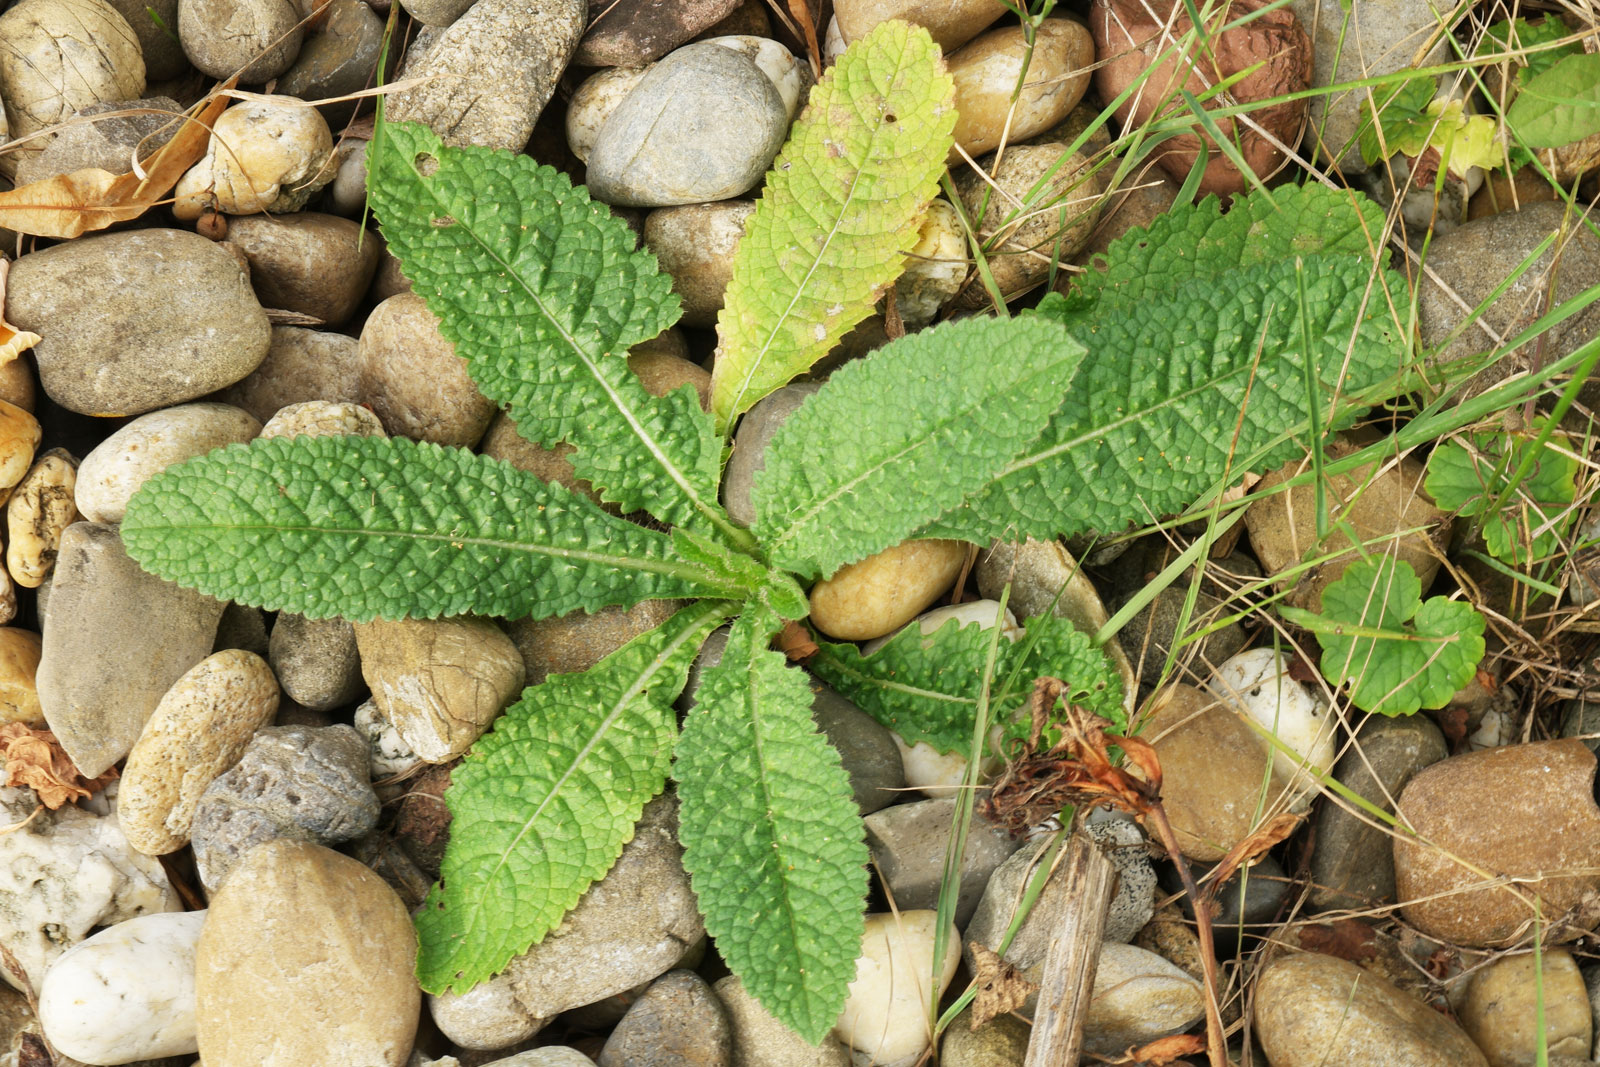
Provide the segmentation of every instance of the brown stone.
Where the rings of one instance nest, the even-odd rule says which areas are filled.
[[[579,43],[572,62],[581,66],[636,66],[651,62],[684,43],[730,14],[739,6],[739,0],[678,0],[672,3],[662,3],[658,0],[606,0],[592,6],[592,19]]]
[[[1216,861],[1257,826],[1262,785],[1271,773],[1270,786],[1259,818],[1270,816],[1282,801],[1286,786],[1271,768],[1271,751],[1236,711],[1208,694],[1187,685],[1174,685],[1157,697],[1139,735],[1155,748],[1163,773],[1163,803],[1183,854],[1198,861]]]
[[[627,609],[617,606],[603,608],[593,613],[579,611],[556,617],[517,620],[509,625],[509,633],[522,657],[529,685],[540,684],[551,674],[584,672],[631,639],[656,628],[685,603],[677,600],[647,600]]]
[[[254,848],[233,870],[224,888],[215,895],[199,941],[196,959],[196,1016],[200,1056],[208,1067],[303,1067],[308,1064],[397,1067],[406,1063],[417,1027],[421,998],[414,974],[416,937],[403,902],[381,878],[359,862],[319,845],[279,838]]]
[[[1429,936],[1464,946],[1500,946],[1531,932],[1538,898],[1542,930],[1550,940],[1571,940],[1600,922],[1600,809],[1594,801],[1595,757],[1579,739],[1563,739],[1470,752],[1433,765],[1414,776],[1399,798],[1398,813],[1417,835],[1395,834],[1394,849],[1397,896],[1405,919]],[[1517,884],[1484,884],[1508,878]]]
[[[277,216],[267,215],[243,216],[230,220],[228,242],[243,251],[249,263],[251,282],[263,306],[314,316],[330,328],[340,327],[348,321],[368,290],[380,258],[382,238],[352,220],[314,212],[302,212]]]
[[[839,29],[845,42],[857,40],[883,21],[898,19],[926,28],[937,44],[947,54],[973,38],[1007,11],[1000,0],[836,0],[834,8]]]

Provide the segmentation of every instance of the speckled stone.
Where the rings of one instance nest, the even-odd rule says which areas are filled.
[[[428,44],[413,44],[401,73],[404,78],[430,78],[430,82],[389,96],[386,115],[392,121],[417,121],[428,125],[445,143],[459,147],[474,145],[520,152],[529,139],[538,116],[548,102],[585,26],[586,0],[479,0]]]
[[[235,649],[213,654],[186,673],[163,697],[126,760],[118,794],[118,814],[130,844],[147,855],[162,855],[182,847],[188,840],[195,812],[208,785],[237,762],[256,731],[270,723],[279,703],[279,688],[267,663],[253,653]]]
[[[286,694],[298,703],[317,710],[331,710],[354,702],[365,690],[355,632],[351,624],[340,618],[313,620],[288,612],[281,612],[274,624],[269,644],[269,660]]]
[[[340,724],[322,728],[279,726],[259,730],[235,766],[209,784],[196,810],[191,832],[197,870],[204,884],[213,891],[224,884],[232,868],[256,846],[279,837],[331,845],[361,836],[375,825],[379,806],[369,782],[367,745],[351,726]]]
[[[690,970],[673,970],[657,979],[630,1007],[604,1045],[597,1060],[599,1067],[733,1067],[733,1044],[727,1012],[707,981]]]
[[[1526,894],[1537,893],[1542,900],[1542,924],[1564,919],[1566,926],[1545,925],[1545,936],[1559,943],[1594,927],[1600,916],[1592,901],[1600,889],[1600,810],[1594,802],[1595,756],[1578,740],[1562,739],[1471,752],[1435,764],[1414,776],[1399,798],[1398,812],[1427,845],[1406,835],[1393,836],[1397,896],[1405,919],[1425,934],[1460,945],[1487,946],[1509,942],[1530,930],[1535,915]],[[1506,875],[1518,879],[1516,889],[1500,886],[1475,887],[1482,877],[1461,867],[1455,856],[1496,878]]]

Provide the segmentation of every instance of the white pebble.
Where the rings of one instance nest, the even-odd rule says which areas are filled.
[[[928,984],[934,969],[934,946],[938,914],[930,909],[868,915],[855,977],[849,988],[845,1005],[833,1032],[855,1051],[865,1054],[868,1064],[883,1065],[919,1055],[929,1046],[928,1007],[935,998]],[[944,956],[938,969],[940,996],[948,986],[960,959],[960,935],[953,924],[948,925]]]
[[[1319,789],[1318,777],[1330,771],[1335,758],[1334,741],[1335,721],[1322,697],[1288,675],[1287,660],[1270,647],[1239,653],[1223,663],[1208,682],[1206,687],[1241,711],[1247,718],[1275,737],[1299,758],[1272,745],[1272,764],[1280,777],[1292,783],[1293,808],[1303,811]]]

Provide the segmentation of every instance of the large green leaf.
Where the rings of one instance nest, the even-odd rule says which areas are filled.
[[[929,635],[910,624],[872,654],[863,656],[856,645],[818,640],[819,653],[807,663],[811,670],[909,743],[926,742],[942,753],[969,750],[991,636],[988,629],[951,619]],[[1016,642],[1001,641],[991,700],[1005,714],[1022,705],[1038,676],[1058,677],[1073,687],[1067,698],[1112,721],[1120,730],[1125,724],[1121,678],[1106,656],[1066,620],[1052,614],[1026,619],[1025,636]]]
[[[811,693],[803,671],[787,666],[783,654],[768,650],[765,635],[746,618],[736,623],[719,665],[706,671],[679,741],[674,772],[680,793],[680,840],[706,926],[722,956],[745,986],[776,1018],[815,1044],[837,1020],[854,974],[862,938],[867,856],[860,819],[839,756],[817,729],[810,715]]]
[[[1438,596],[1422,602],[1420,581],[1409,564],[1384,556],[1356,562],[1323,591],[1321,615],[1281,605],[1277,609],[1284,617],[1315,632],[1322,647],[1321,672],[1337,686],[1349,682],[1352,702],[1365,710],[1391,716],[1444,707],[1457,690],[1469,683],[1485,651],[1485,618],[1466,603]]]
[[[1083,356],[1083,348],[1054,323],[1039,317],[999,320],[980,316],[911,334],[865,359],[844,366],[782,426],[770,443],[752,497],[757,513],[753,528],[769,556],[778,566],[804,575],[826,574],[898,542],[990,481],[1005,463],[1037,436],[1062,403]]]
[[[608,515],[583,496],[486,457],[403,439],[368,437],[296,437],[233,445],[167,469],[146,483],[130,502],[120,531],[129,554],[150,572],[221,599],[320,618],[435,617],[471,612],[510,617],[557,615],[662,596],[742,597],[749,590],[708,564],[676,559],[669,537]]]
[[[679,317],[679,301],[651,255],[635,250],[636,238],[626,225],[558,172],[522,155],[484,149],[445,147],[424,125],[384,123],[370,151],[368,188],[390,248],[486,396],[508,407],[522,436],[540,445],[573,444],[573,468],[626,511],[644,508],[668,523],[692,522],[727,529],[729,522],[715,500],[721,449],[692,389],[682,388],[658,399],[650,395],[627,366],[628,347],[658,335]]]
[[[689,607],[579,674],[558,674],[527,690],[455,769],[446,798],[452,817],[440,881],[417,914],[419,983],[429,992],[463,991],[503,969],[512,958],[543,938],[614,863],[632,834],[646,803],[665,783],[676,731],[672,706],[703,638],[735,608],[726,602]]]
[[[1525,80],[1507,112],[1506,120],[1518,139],[1530,147],[1538,149],[1559,148],[1600,132],[1600,54],[1577,54],[1565,57],[1548,69]]]
[[[720,344],[713,377],[713,407],[719,428],[726,431],[741,412],[809,367],[870,312],[880,293],[903,271],[905,254],[917,243],[920,218],[936,191],[956,119],[952,82],[926,29],[889,19],[852,44],[812,91],[807,107],[778,158],[734,256],[732,277],[718,324]]]
[[[1288,431],[1311,425],[1314,405],[1325,427],[1338,428],[1342,419],[1329,417],[1336,399],[1371,387],[1398,372],[1407,357],[1406,335],[1392,324],[1393,309],[1406,307],[1404,280],[1376,264],[1366,240],[1368,210],[1347,193],[1280,193],[1288,206],[1281,212],[1251,206],[1251,198],[1237,198],[1230,215],[1217,219],[1214,206],[1175,209],[1169,219],[1114,243],[1105,276],[1087,275],[1081,296],[1043,300],[1036,314],[1057,320],[1089,350],[1062,406],[1041,435],[1008,463],[995,480],[920,533],[984,542],[993,537],[1046,537],[1089,531],[1111,532],[1182,509],[1246,473],[1276,467],[1309,447]],[[1285,231],[1311,223],[1302,234]]]

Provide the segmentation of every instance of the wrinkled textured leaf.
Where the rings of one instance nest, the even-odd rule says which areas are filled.
[[[676,559],[669,537],[608,515],[587,498],[487,457],[402,439],[366,437],[272,438],[225,448],[167,469],[144,484],[131,500],[120,530],[128,553],[149,571],[217,598],[320,618],[434,617],[472,612],[513,618],[554,615],[671,596],[742,597],[745,588],[706,564]]]
[[[917,626],[907,626],[871,655],[863,656],[855,645],[818,640],[820,652],[807,663],[811,670],[909,743],[925,741],[944,754],[970,748],[991,633],[975,624],[961,625],[952,618],[931,634],[923,635]],[[1024,622],[1026,637],[1014,643],[1001,640],[990,703],[997,709],[997,719],[1025,701],[1036,677],[1058,677],[1073,688],[1067,698],[1111,721],[1118,730],[1126,726],[1120,676],[1107,657],[1067,621],[1052,614],[1033,617]],[[1026,732],[1026,724],[1018,723],[1018,736]],[[1014,686],[1004,685],[1015,674]]]
[[[1176,210],[1113,244],[1105,276],[1086,275],[1079,296],[1046,298],[1036,314],[1056,319],[1089,349],[1062,407],[1039,438],[1008,464],[995,481],[918,534],[984,542],[991,538],[1048,537],[1087,531],[1112,532],[1183,508],[1247,472],[1267,470],[1305,452],[1285,431],[1308,424],[1313,400],[1332,429],[1350,421],[1325,418],[1335,396],[1371,387],[1399,370],[1406,357],[1406,338],[1391,322],[1391,305],[1405,307],[1405,282],[1389,270],[1376,271],[1364,228],[1370,206],[1347,193],[1287,193],[1282,213],[1237,197],[1233,211],[1218,220],[1215,205]],[[1318,394],[1307,397],[1304,344],[1306,332],[1312,339]],[[1309,321],[1303,333],[1299,312],[1302,283]]]
[[[721,449],[692,389],[678,389],[661,398],[652,397],[626,365],[629,347],[654,337],[677,320],[681,304],[650,254],[633,250],[637,239],[625,224],[559,173],[524,156],[478,148],[447,148],[423,125],[385,123],[369,152],[369,191],[390,248],[486,396],[508,407],[522,437],[543,446],[566,441],[578,450],[569,457],[576,471],[625,511],[644,508],[667,523],[728,523],[716,500]]]
[[[1563,528],[1570,522],[1569,508],[1575,496],[1579,467],[1576,459],[1545,443],[1530,474],[1509,494],[1510,478],[1536,445],[1532,437],[1540,431],[1542,420],[1533,420],[1528,439],[1515,440],[1508,435],[1491,433],[1471,435],[1471,449],[1456,439],[1442,443],[1430,454],[1424,486],[1441,508],[1480,519],[1486,547],[1492,556],[1518,565],[1547,557],[1557,550]]]
[[[926,29],[889,19],[852,44],[812,91],[807,107],[776,162],[735,254],[732,277],[718,324],[720,344],[713,377],[713,408],[719,429],[726,431],[741,412],[809,367],[870,312],[881,291],[903,272],[905,253],[917,243],[920,218],[937,189],[954,128],[953,84]]]
[[[803,670],[788,667],[782,654],[767,649],[766,634],[745,618],[736,623],[719,665],[706,671],[678,745],[674,776],[680,785],[680,840],[704,921],[721,954],[751,993],[780,1021],[814,1044],[829,1031],[842,1009],[862,940],[867,856],[860,819],[839,756],[818,731],[810,715],[811,693]]]
[[[752,496],[757,515],[752,528],[774,564],[803,575],[827,574],[900,541],[983,485],[1039,432],[1061,404],[1084,353],[1055,323],[1036,317],[1005,320],[973,318],[908,335],[865,359],[844,366],[778,430],[769,445]],[[1003,358],[981,358],[983,353],[1004,353]]]
[[[1578,54],[1565,57],[1547,70],[1526,80],[1507,112],[1507,121],[1517,137],[1533,149],[1559,148],[1600,132],[1600,54]]]
[[[665,784],[676,729],[673,705],[703,638],[734,609],[723,602],[685,608],[655,630],[634,639],[584,673],[555,675],[526,691],[455,769],[446,798],[453,819],[440,879],[417,914],[419,983],[429,992],[463,991],[493,975],[551,930],[591,884],[610,868],[633,833],[645,805]]]
[[[1352,702],[1365,710],[1391,716],[1415,713],[1420,708],[1444,708],[1454,693],[1471,680],[1484,653],[1485,618],[1467,604],[1436,596],[1422,603],[1420,582],[1409,564],[1385,556],[1352,564],[1339,579],[1324,590],[1321,616],[1280,605],[1278,610],[1286,619],[1316,631],[1323,650],[1320,663],[1324,675],[1337,686],[1349,682]],[[1359,627],[1364,633],[1347,632]]]

